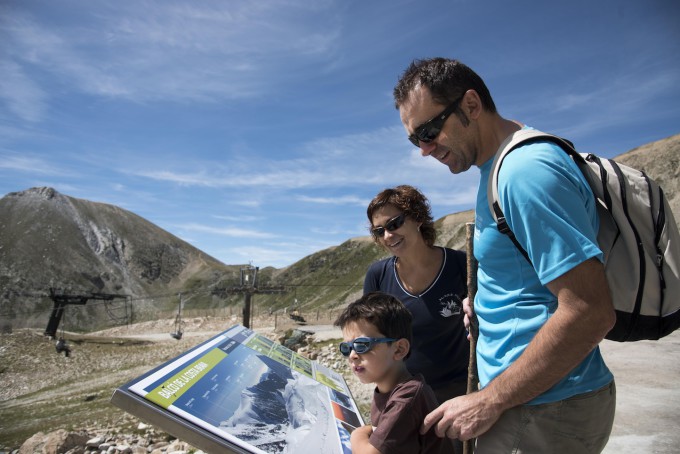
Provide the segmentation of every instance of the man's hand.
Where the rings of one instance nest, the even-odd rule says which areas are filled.
[[[482,389],[482,391],[454,398],[445,402],[426,416],[420,431],[422,435],[433,427],[437,436],[465,441],[477,437],[487,431],[500,417],[504,409],[494,406]]]
[[[447,401],[427,416],[421,429],[422,434],[434,426],[436,435],[465,440],[477,437],[487,431],[500,417],[504,411],[515,406],[524,404],[549,389],[582,361],[592,349],[596,347],[613,325],[615,318],[603,265],[595,259],[589,259],[546,285],[558,298],[558,308],[538,332],[519,358],[480,391]],[[469,300],[464,299],[465,327],[474,329],[474,313]]]

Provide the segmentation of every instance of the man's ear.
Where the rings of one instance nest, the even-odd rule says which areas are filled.
[[[395,347],[394,360],[403,360],[410,350],[410,343],[406,338],[402,338],[394,342]]]
[[[461,103],[461,108],[463,112],[467,118],[477,120],[481,114],[483,109],[482,103],[478,93],[474,89],[469,89],[465,94],[463,99]]]

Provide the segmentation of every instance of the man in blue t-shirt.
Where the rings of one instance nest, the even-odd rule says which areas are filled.
[[[531,260],[530,264],[509,239],[499,232],[489,209],[486,189],[493,158],[501,143],[526,125],[500,117],[483,79],[466,66],[455,60],[437,58],[412,62],[394,88],[395,101],[410,141],[421,149],[422,156],[432,156],[457,174],[477,166],[482,174],[476,202],[474,252],[479,263],[477,292],[473,307],[479,322],[477,361],[481,391],[447,401],[425,419],[423,431],[434,425],[438,435],[465,440],[477,437],[476,454],[510,452],[601,453],[611,433],[615,407],[615,384],[597,346],[614,324],[615,316],[596,237],[599,223],[593,194],[574,162],[555,145],[538,141],[518,148],[506,157],[498,177],[499,199],[509,226]],[[472,315],[469,303],[466,312]]]

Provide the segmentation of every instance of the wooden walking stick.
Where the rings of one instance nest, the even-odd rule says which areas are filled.
[[[470,304],[474,306],[474,299],[477,288],[477,262],[474,256],[474,223],[466,223],[466,245],[467,267],[467,291]],[[479,381],[477,372],[476,349],[476,345],[478,334],[478,327],[476,315],[470,321],[470,353],[468,371],[467,394],[478,391]],[[475,439],[471,439],[463,442],[463,454],[472,454],[474,450]]]

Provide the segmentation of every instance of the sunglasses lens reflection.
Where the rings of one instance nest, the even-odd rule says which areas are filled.
[[[356,353],[361,354],[365,353],[369,351],[372,345],[371,340],[355,340],[351,342],[344,342],[340,343],[339,348],[340,351],[343,356],[349,356],[353,348]]]
[[[429,143],[436,138],[439,134],[441,130],[438,125],[432,125],[423,131],[419,135],[419,140],[426,143]]]
[[[359,354],[365,353],[370,350],[371,344],[370,342],[363,342],[359,341],[361,342],[354,342],[354,347],[355,351]]]
[[[405,215],[403,213],[391,219],[386,223],[384,227],[377,227],[371,230],[372,234],[376,237],[380,238],[383,237],[386,230],[392,232],[398,229],[404,224],[405,220]]]
[[[344,342],[339,345],[340,352],[345,356],[349,356],[350,353],[352,348],[350,344],[345,342]]]
[[[459,98],[452,103],[438,115],[430,120],[422,124],[415,129],[413,134],[408,137],[412,144],[417,147],[420,147],[420,143],[430,143],[439,135],[448,117],[456,110],[458,105],[465,95],[465,91]]]
[[[404,216],[400,216],[394,219],[393,219],[386,224],[385,227],[388,231],[393,231],[399,228],[403,225],[404,221]]]

